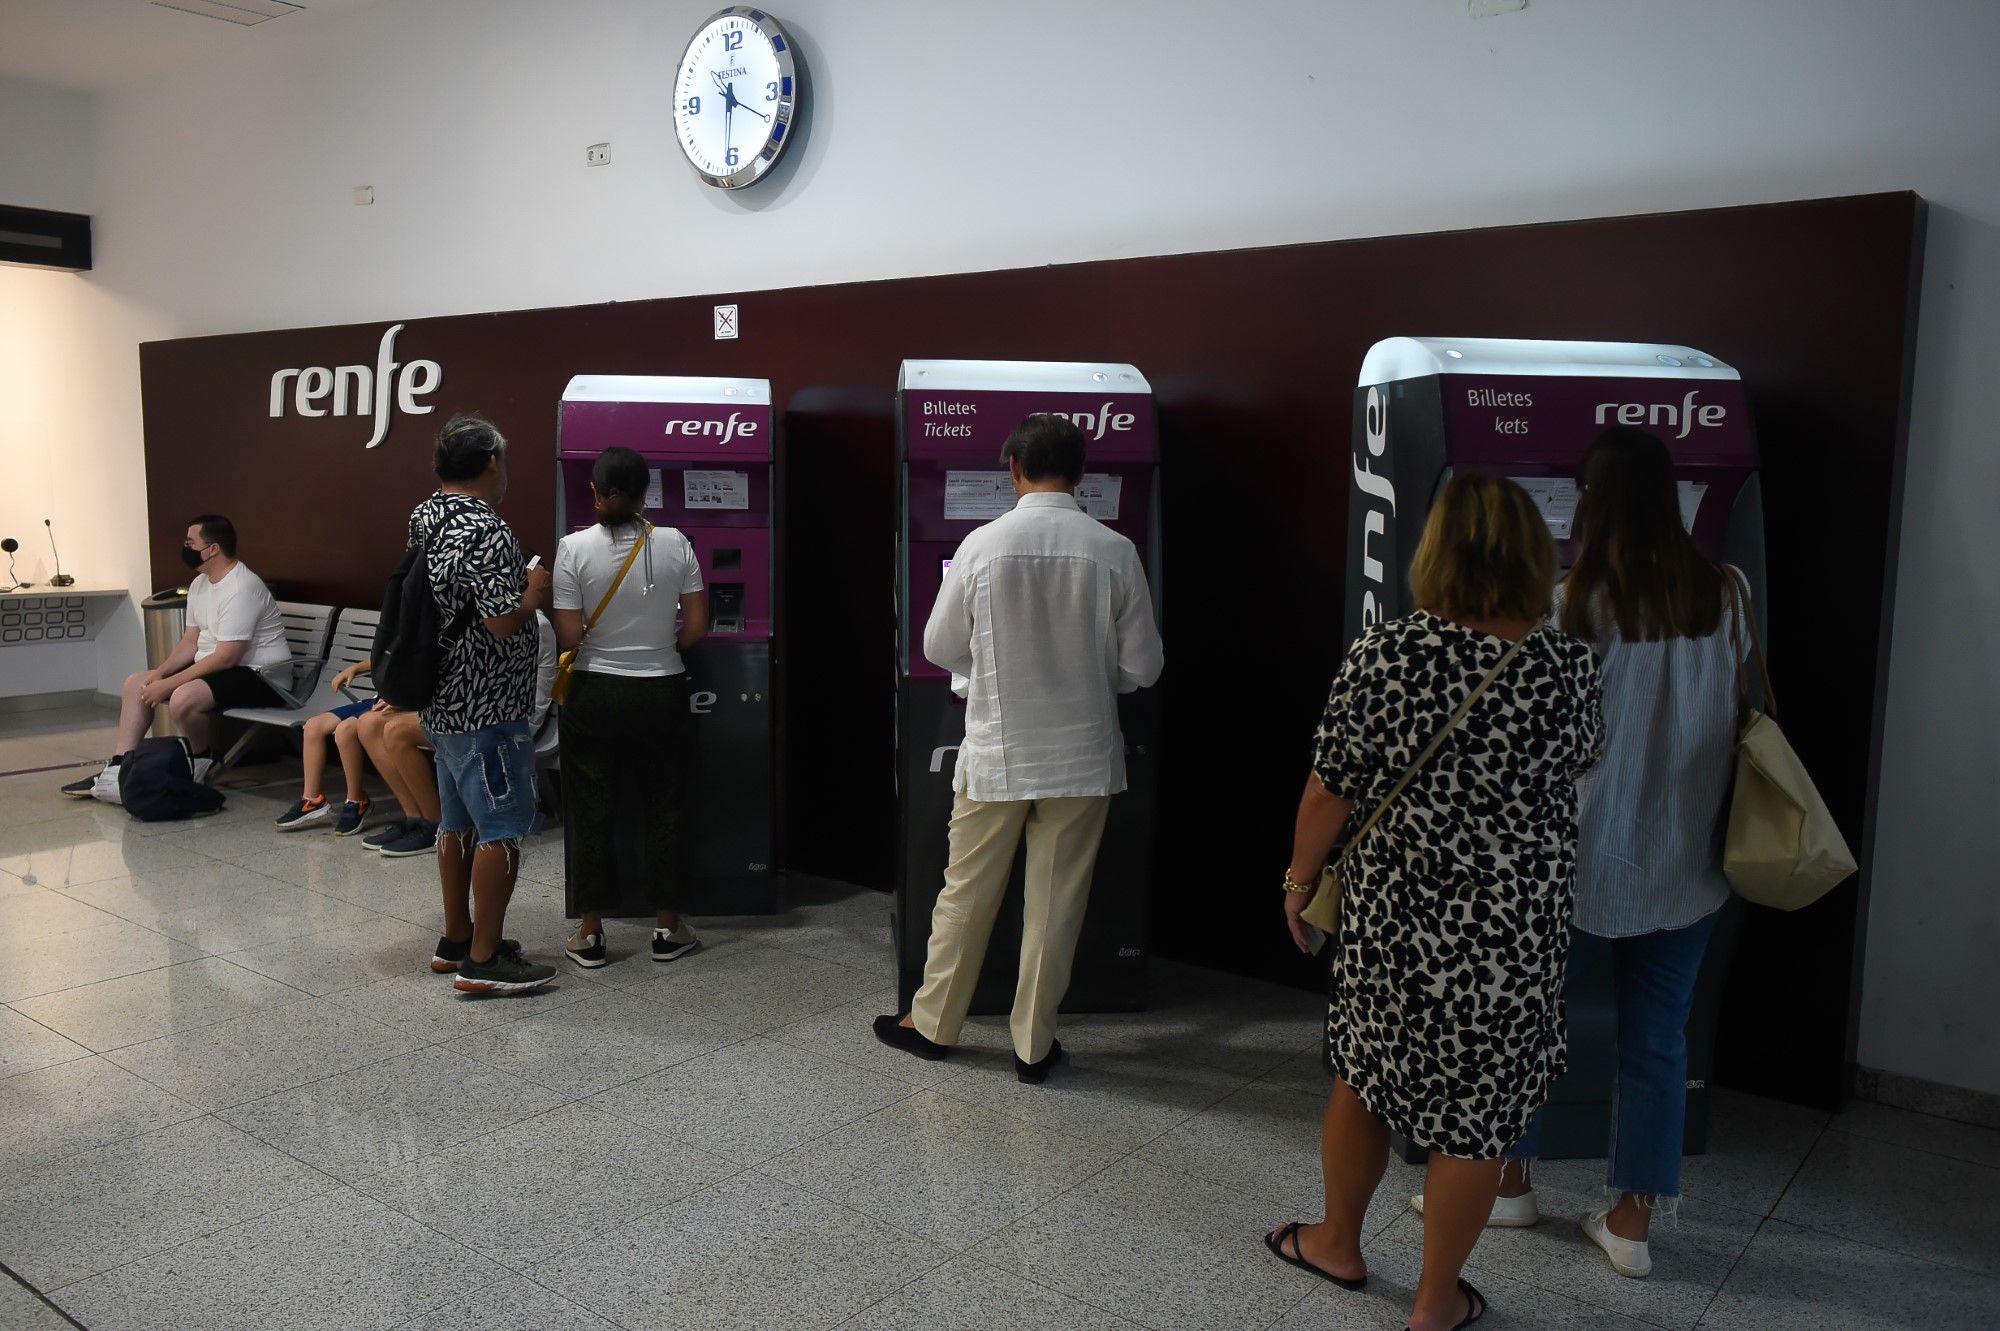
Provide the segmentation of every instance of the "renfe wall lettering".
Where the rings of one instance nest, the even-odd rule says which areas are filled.
[[[374,365],[318,366],[279,370],[271,376],[269,395],[269,417],[284,417],[288,398],[293,412],[302,417],[372,415],[374,429],[365,446],[372,450],[383,441],[389,428],[392,406],[411,416],[435,412],[435,405],[418,400],[442,386],[442,367],[434,360],[420,359],[399,365],[395,358],[395,338],[405,325],[399,323],[384,330]]]
[[[1602,403],[1597,405],[1594,418],[1596,424],[1636,425],[1679,427],[1676,439],[1686,438],[1697,423],[1704,427],[1719,427],[1726,418],[1727,409],[1719,404],[1695,405],[1699,390],[1690,390],[1681,404],[1665,403]]]
[[[1352,461],[1354,484],[1360,493],[1387,506],[1367,505],[1359,544],[1364,580],[1372,585],[1363,592],[1362,628],[1370,627],[1383,618],[1388,589],[1388,568],[1378,549],[1394,558],[1388,523],[1397,511],[1394,484],[1389,475],[1373,471],[1372,460],[1382,458],[1388,445],[1388,404],[1378,388],[1370,387],[1367,394],[1365,447],[1367,456],[1355,455]]]

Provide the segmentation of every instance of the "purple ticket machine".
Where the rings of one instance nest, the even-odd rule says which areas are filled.
[[[895,914],[899,999],[905,1010],[921,981],[933,908],[944,881],[956,754],[964,733],[964,706],[949,675],[923,657],[922,634],[957,547],[968,532],[1012,510],[1016,498],[1000,451],[1009,433],[1028,414],[1053,411],[1075,420],[1087,437],[1086,476],[1077,496],[1087,513],[1134,541],[1141,555],[1158,614],[1161,593],[1156,421],[1150,387],[1136,368],[1115,364],[937,360],[904,362],[899,382],[900,528],[897,577],[899,623],[897,716],[899,812]],[[1123,1011],[1143,1008],[1146,997],[1147,889],[1159,746],[1158,691],[1149,689],[1120,697],[1120,721],[1127,749],[1128,789],[1112,801],[1064,1011]],[[976,1013],[1007,1012],[1013,1003],[1021,929],[1020,856],[971,1008]]]
[[[652,476],[646,508],[651,522],[681,530],[694,546],[709,597],[712,633],[687,656],[698,758],[688,811],[690,886],[683,908],[694,914],[768,914],[777,910],[774,845],[776,798],[773,581],[775,423],[768,380],[587,375],[572,378],[563,395],[559,417],[557,498],[559,531],[578,532],[596,521],[589,482],[596,459],[605,448],[621,444],[645,456]],[[624,904],[610,915],[652,917],[648,884],[636,881],[619,885]]]
[[[1430,504],[1443,483],[1458,470],[1509,476],[1527,489],[1548,522],[1565,569],[1576,554],[1573,527],[1581,456],[1599,432],[1616,424],[1643,427],[1664,440],[1675,459],[1683,520],[1703,552],[1744,569],[1761,610],[1764,581],[1764,533],[1756,447],[1748,404],[1738,373],[1714,357],[1688,347],[1659,344],[1394,337],[1376,344],[1364,359],[1355,399],[1350,463],[1346,638],[1349,642],[1369,626],[1413,610],[1406,578]],[[1545,1121],[1541,1154],[1555,1158],[1606,1155],[1615,1054],[1615,1007],[1607,971],[1579,977],[1569,1003],[1570,1071],[1555,1087]],[[1689,1025],[1687,1149],[1705,1149],[1707,1089],[1717,1005],[1735,928],[1732,902],[1712,939]]]

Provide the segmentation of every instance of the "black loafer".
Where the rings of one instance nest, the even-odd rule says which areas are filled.
[[[1047,1054],[1038,1062],[1028,1063],[1016,1056],[1015,1063],[1018,1081],[1024,1084],[1038,1085],[1044,1082],[1050,1071],[1065,1055],[1059,1040],[1053,1040]]]
[[[951,1051],[950,1047],[932,1041],[913,1028],[902,1026],[900,1013],[875,1017],[873,1027],[876,1037],[884,1044],[928,1061],[945,1059]]]

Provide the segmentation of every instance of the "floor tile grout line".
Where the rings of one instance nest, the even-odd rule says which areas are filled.
[[[83,1331],[89,1331],[86,1327],[56,1303],[37,1286],[15,1271],[5,1261],[0,1261],[0,1279],[9,1279],[26,1291],[41,1304],[49,1309],[66,1323]]]
[[[2000,1163],[1974,1159],[1969,1156],[1912,1144],[1905,1140],[1873,1136],[1829,1123],[1824,1132],[1879,1146],[1886,1146],[1959,1164],[1970,1165],[1981,1170],[2000,1171]],[[1957,1127],[1992,1133],[2000,1139],[2000,1130],[1991,1129],[1957,1120],[1939,1118],[1938,1121]],[[1915,1114],[1919,1111],[1899,1110],[1898,1112]],[[1925,1117],[1938,1118],[1931,1115],[1921,1115]]]

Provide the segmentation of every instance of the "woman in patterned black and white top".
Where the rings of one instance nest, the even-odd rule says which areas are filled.
[[[1411,1319],[1412,1331],[1449,1331],[1483,1315],[1485,1300],[1459,1276],[1496,1197],[1503,1152],[1520,1138],[1565,1061],[1562,995],[1576,867],[1576,777],[1598,759],[1601,729],[1596,666],[1588,647],[1545,624],[1556,565],[1552,538],[1528,495],[1507,479],[1468,474],[1450,480],[1431,511],[1410,575],[1418,613],[1369,628],[1353,645],[1331,690],[1300,808],[1285,901],[1289,927],[1302,948],[1311,946],[1301,915],[1327,857],[1348,826],[1359,828],[1487,673],[1519,642],[1520,650],[1360,843],[1348,864],[1332,967],[1326,1055],[1335,1084],[1322,1129],[1325,1220],[1284,1225],[1265,1240],[1282,1259],[1353,1289],[1367,1278],[1360,1247],[1363,1215],[1385,1172],[1391,1131],[1429,1152],[1424,1266]]]

